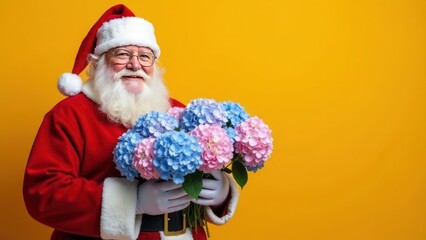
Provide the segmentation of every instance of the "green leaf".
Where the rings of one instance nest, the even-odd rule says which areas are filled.
[[[232,165],[232,170],[233,176],[235,180],[239,185],[241,188],[242,189],[244,187],[248,180],[248,176],[247,171],[244,165],[239,161],[235,161]]]
[[[228,168],[224,168],[223,171],[229,174],[233,173],[232,172],[232,170]]]
[[[202,172],[198,170],[193,173],[185,176],[185,180],[183,184],[183,188],[185,191],[185,192],[196,199],[198,199],[198,195],[200,194],[202,187],[202,178],[203,172]]]
[[[233,164],[235,162],[241,162],[242,164],[243,160],[242,155],[240,154],[234,154],[233,158],[232,159]]]

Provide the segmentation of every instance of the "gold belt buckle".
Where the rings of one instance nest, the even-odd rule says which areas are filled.
[[[185,213],[183,213],[183,228],[181,230],[173,231],[169,231],[168,224],[169,219],[168,214],[169,213],[165,213],[164,216],[164,235],[167,236],[175,236],[183,234],[186,232],[186,222]]]

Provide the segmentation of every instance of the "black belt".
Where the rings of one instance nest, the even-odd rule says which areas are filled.
[[[176,232],[178,234],[184,233],[186,229],[185,219],[184,215],[182,211],[179,211],[171,213],[158,215],[153,215],[143,214],[142,218],[142,222],[140,230],[146,232],[159,231],[163,231],[166,233],[172,233],[167,235],[173,235],[173,232]],[[165,224],[168,227],[165,230]],[[165,221],[165,217],[167,218],[167,222]]]

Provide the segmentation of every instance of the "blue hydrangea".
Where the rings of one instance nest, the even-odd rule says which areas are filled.
[[[185,175],[195,172],[195,170],[199,168],[203,161],[201,157],[202,149],[196,138],[180,131],[169,131],[159,136],[154,143],[154,156],[153,164],[157,171],[161,174],[160,178],[164,180],[172,179],[174,183],[179,184],[184,182]]]
[[[235,127],[249,118],[251,117],[249,115],[240,104],[230,101],[226,102],[223,102],[222,105],[227,114],[228,120],[228,126],[232,126]]]
[[[133,181],[137,177],[139,176],[138,172],[134,169],[132,165],[132,161],[134,153],[134,150],[137,144],[142,140],[142,136],[138,133],[132,130],[129,130],[119,137],[118,142],[116,146],[113,151],[114,156],[114,160],[116,167],[120,172],[122,176],[124,176],[129,180]]]
[[[255,172],[260,169],[264,167],[264,163],[261,164],[254,167],[246,165],[245,165],[248,171]]]
[[[233,143],[235,143],[235,138],[237,137],[237,133],[235,129],[232,127],[229,127],[225,128],[225,130],[228,136],[229,136]]]
[[[211,99],[200,98],[191,101],[186,107],[182,115],[181,124],[181,128],[186,131],[190,131],[196,127],[202,124],[217,124],[220,126],[225,126],[228,120],[226,113],[221,104]]]
[[[179,121],[173,117],[166,113],[160,112],[154,112],[154,111],[143,115],[137,120],[133,128],[135,132],[136,131],[140,133],[143,138],[152,137],[157,137],[163,133],[169,131],[174,130],[179,127]]]

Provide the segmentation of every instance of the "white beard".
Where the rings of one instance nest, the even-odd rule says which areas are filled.
[[[138,118],[142,115],[151,111],[166,112],[170,107],[168,92],[163,82],[162,75],[160,70],[155,64],[153,77],[151,78],[142,70],[135,72],[124,69],[116,74],[105,65],[105,57],[103,54],[96,64],[96,68],[93,73],[93,89],[99,97],[100,110],[105,113],[111,121],[120,123],[129,128],[133,126]],[[143,89],[140,93],[132,93],[127,90],[120,79],[124,75],[137,75],[144,78]]]

